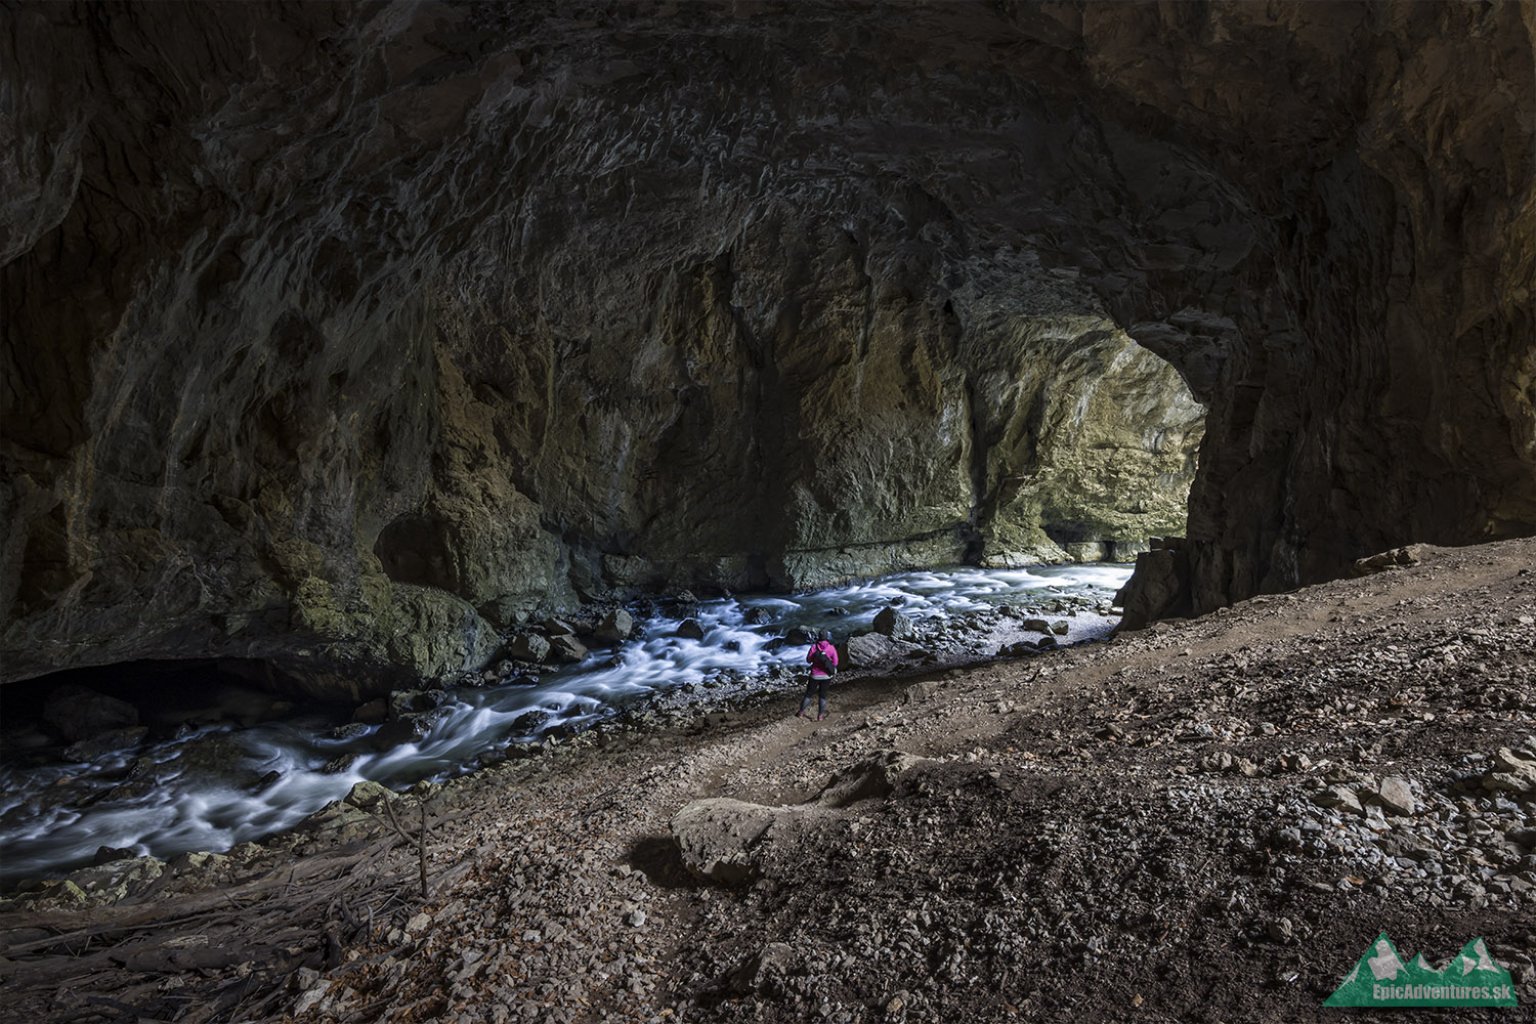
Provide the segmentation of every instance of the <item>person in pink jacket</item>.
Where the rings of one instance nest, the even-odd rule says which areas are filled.
[[[797,717],[806,717],[813,693],[817,693],[819,700],[817,721],[827,718],[827,684],[836,671],[838,664],[838,655],[829,631],[822,630],[808,652],[806,661],[811,665],[810,675]]]

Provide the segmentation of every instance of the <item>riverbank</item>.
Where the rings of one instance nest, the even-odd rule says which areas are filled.
[[[463,775],[622,719],[656,724],[655,712],[726,706],[757,693],[779,691],[805,672],[804,654],[815,631],[829,629],[842,646],[844,666],[863,672],[962,664],[995,657],[1000,649],[1031,651],[1103,635],[1119,620],[1109,613],[1114,593],[1131,571],[1125,566],[1080,565],[994,571],[967,567],[909,572],[799,595],[742,595],[700,599],[688,594],[527,624],[508,640],[494,665],[445,684],[429,682],[358,704],[324,705],[284,699],[254,687],[246,676],[205,663],[135,663],[0,688],[0,894],[110,859],[220,852],[290,830],[342,798],[358,783],[376,783],[395,791]],[[82,880],[94,902],[93,888],[117,886],[90,873]],[[164,866],[144,860],[135,870],[156,873]]]
[[[1536,805],[1536,668],[1536,541],[1421,552],[1419,564],[1248,602],[1216,615],[1041,656],[848,680],[835,687],[832,718],[818,724],[793,718],[795,693],[765,694],[733,709],[669,712],[673,720],[599,732],[435,789],[425,802],[427,897],[420,895],[422,800],[409,796],[350,810],[223,859],[173,866],[146,893],[91,911],[8,909],[0,970],[9,1015],[34,1020],[152,1019],[453,1020],[1121,1020],[1296,1021],[1333,1019],[1320,1004],[1379,932],[1440,964],[1476,935],[1514,975],[1523,1004],[1536,997]],[[1381,1019],[1437,1019],[1437,1011],[1380,1012]],[[1500,1019],[1499,1011],[1459,1010],[1455,1019]]]

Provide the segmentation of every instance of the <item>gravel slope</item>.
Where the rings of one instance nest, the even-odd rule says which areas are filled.
[[[1416,565],[1245,603],[1208,617],[1046,655],[917,675],[843,680],[827,722],[796,720],[792,692],[663,727],[612,731],[462,780],[432,797],[427,866],[434,889],[420,899],[415,851],[378,812],[348,811],[207,872],[173,871],[156,892],[90,911],[6,911],[3,1004],[30,1019],[181,1019],[417,1020],[1296,1021],[1341,1019],[1320,1004],[1381,930],[1404,954],[1443,963],[1477,935],[1514,975],[1523,1009],[1373,1011],[1372,1020],[1521,1020],[1536,996],[1536,540],[1460,549],[1415,549]],[[199,944],[229,952],[194,969],[165,952]],[[417,799],[396,799],[398,825],[414,836]],[[121,955],[128,942],[156,951],[160,961]],[[88,944],[80,932],[117,923]]]

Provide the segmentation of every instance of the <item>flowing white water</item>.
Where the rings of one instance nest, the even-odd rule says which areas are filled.
[[[217,851],[294,826],[365,779],[397,788],[459,774],[514,744],[536,741],[551,729],[580,729],[632,707],[650,695],[728,674],[766,680],[776,666],[803,668],[806,647],[772,642],[792,628],[831,629],[840,640],[867,629],[875,613],[894,602],[917,623],[1010,604],[1024,611],[1067,595],[1105,601],[1131,574],[1128,566],[1093,564],[1010,570],[957,569],[910,572],[792,597],[752,596],[704,601],[690,611],[703,629],[703,639],[676,637],[680,619],[659,614],[642,622],[644,638],[592,653],[583,663],[544,674],[538,684],[452,689],[429,732],[418,741],[381,749],[377,726],[333,735],[337,720],[313,711],[254,726],[205,728],[133,751],[106,754],[87,762],[41,766],[0,765],[0,877],[11,880],[48,874],[89,862],[102,845],[163,857],[194,850]],[[1073,640],[1106,630],[1113,620],[1086,615],[1074,620]],[[341,771],[326,771],[344,754],[354,758]],[[749,625],[765,611],[772,622]]]

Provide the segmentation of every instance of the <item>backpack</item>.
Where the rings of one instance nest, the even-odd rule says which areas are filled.
[[[813,666],[819,668],[829,676],[835,676],[837,669],[836,665],[828,654],[819,647],[812,652],[811,659]]]

